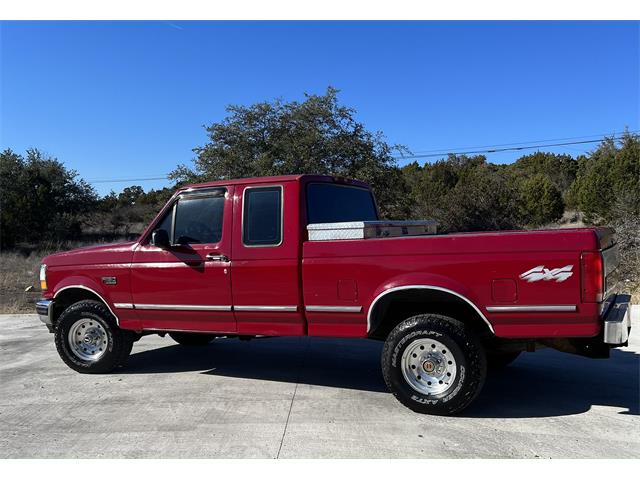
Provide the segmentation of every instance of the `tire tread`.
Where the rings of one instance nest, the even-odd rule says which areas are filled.
[[[55,344],[61,359],[71,368],[81,373],[107,373],[126,362],[133,346],[134,336],[131,332],[119,329],[115,317],[103,303],[93,300],[82,300],[70,306],[62,312],[56,323],[54,332]],[[113,351],[102,356],[99,361],[91,364],[77,359],[65,348],[66,336],[66,323],[75,321],[75,316],[87,311],[99,317],[106,323],[112,337]]]
[[[384,344],[381,361],[383,377],[388,388],[401,403],[416,412],[440,415],[450,415],[460,412],[473,402],[480,392],[484,384],[487,368],[486,357],[481,343],[473,332],[462,322],[453,318],[437,314],[421,314],[409,318],[399,324],[392,330]],[[394,347],[403,337],[417,328],[421,328],[425,330],[434,330],[453,338],[466,355],[467,359],[466,367],[470,373],[470,381],[460,393],[449,402],[427,405],[414,401],[395,388],[391,376],[393,370],[392,361]]]

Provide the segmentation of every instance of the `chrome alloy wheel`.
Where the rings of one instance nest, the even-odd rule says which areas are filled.
[[[411,387],[420,393],[430,395],[443,393],[451,387],[456,377],[457,369],[455,358],[449,348],[434,339],[423,338],[412,341],[404,351],[401,361],[402,374]]]
[[[96,361],[102,357],[107,349],[108,343],[108,338],[107,333],[103,326],[97,321],[93,319],[85,318],[77,321],[71,326],[68,335],[68,341],[70,349],[74,355],[83,360],[92,362]]]

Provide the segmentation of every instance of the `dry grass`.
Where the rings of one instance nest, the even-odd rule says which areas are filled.
[[[39,279],[38,278],[40,262],[47,253],[34,252],[26,256],[16,252],[0,252],[0,313],[34,313],[34,304],[40,297]]]
[[[39,282],[39,270],[42,258],[52,253],[85,246],[94,243],[82,242],[61,242],[42,245],[38,250],[31,250],[26,248],[16,251],[0,251],[0,314],[23,313],[35,313],[35,302],[42,297]]]

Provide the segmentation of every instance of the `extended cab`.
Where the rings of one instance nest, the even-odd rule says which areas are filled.
[[[74,370],[85,373],[106,373],[125,362],[135,341],[145,334],[168,334],[181,345],[205,345],[216,337],[299,336],[358,337],[383,341],[382,372],[387,385],[400,402],[419,413],[452,414],[468,406],[481,390],[488,369],[503,366],[515,359],[520,352],[544,346],[596,358],[607,358],[611,347],[626,345],[630,329],[628,308],[629,296],[620,291],[614,277],[618,259],[613,231],[607,228],[436,234],[433,222],[380,221],[372,192],[365,183],[324,176],[300,175],[219,181],[180,188],[136,242],[86,248],[46,256],[40,274],[44,299],[37,303],[37,312],[54,336],[59,355]]]

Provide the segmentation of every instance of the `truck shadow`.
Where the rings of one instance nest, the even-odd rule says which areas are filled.
[[[132,354],[127,365],[119,374],[145,374],[198,371],[206,375],[314,385],[377,392],[388,392],[380,371],[381,342],[347,339],[282,337],[254,340],[245,342],[234,339],[217,339],[208,347],[190,348],[174,345]],[[640,355],[630,351],[614,350],[610,360],[588,359],[548,349],[534,353],[524,353],[510,366],[500,371],[490,372],[482,392],[473,404],[459,416],[477,418],[520,418],[562,416],[586,412],[594,406],[610,406],[622,409],[619,414],[640,415]]]
[[[156,373],[196,371],[209,375],[270,381],[308,384],[377,392],[387,392],[380,370],[380,355],[382,346],[380,342],[356,340],[300,337],[278,337],[242,341],[235,339],[217,339],[205,347],[185,347],[174,345],[132,354],[123,370],[118,370],[119,374]]]
[[[546,349],[533,353],[523,353],[513,364],[501,371],[490,372],[483,390],[474,403],[461,414],[465,417],[498,418],[518,418],[559,416],[583,413],[595,406],[607,406],[619,408],[622,415],[640,415],[640,355],[630,351],[612,350],[610,359],[590,359]]]

